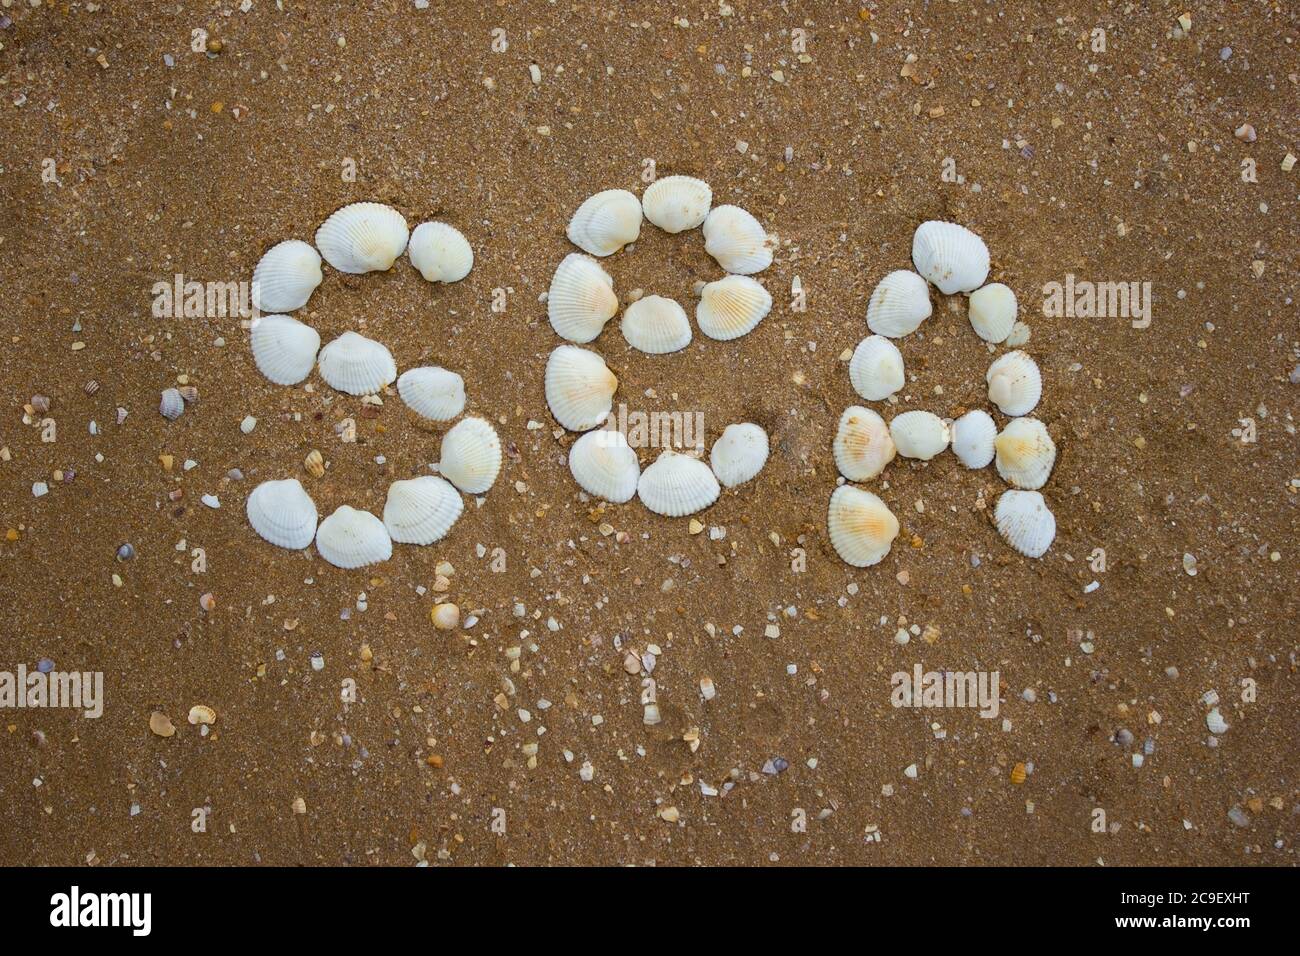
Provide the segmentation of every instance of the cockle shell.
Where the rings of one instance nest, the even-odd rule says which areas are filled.
[[[343,505],[322,521],[316,532],[316,548],[321,557],[334,566],[345,569],[353,569],[388,560],[392,553],[392,540],[382,521],[371,513]]]
[[[1041,396],[1042,388],[1041,374],[1037,365],[1027,353],[1017,350],[1002,355],[991,364],[986,374],[989,398],[1005,414],[1013,417],[1026,415],[1036,406]]]
[[[173,421],[177,419],[183,414],[185,403],[179,389],[169,388],[161,392],[159,410],[162,415],[169,420]]]
[[[411,233],[406,252],[411,263],[428,282],[454,283],[466,277],[471,270],[474,260],[473,251],[468,241],[460,231],[446,223],[432,221],[419,224]]]
[[[611,255],[639,237],[642,219],[642,208],[640,200],[628,190],[610,189],[592,195],[580,205],[568,224],[567,235],[570,241],[592,255],[600,257]]]
[[[252,303],[260,312],[281,313],[293,311],[305,305],[314,290],[322,281],[321,256],[311,245],[300,240],[286,240],[275,245],[262,256],[254,270],[251,293]]]
[[[722,279],[708,283],[703,287],[700,300],[696,308],[696,321],[703,333],[713,339],[725,341],[745,335],[759,324],[771,309],[772,297],[758,281],[743,275],[728,275]]]
[[[873,290],[867,308],[867,325],[873,333],[891,338],[901,338],[915,331],[923,321],[933,313],[928,286],[922,277],[908,270],[896,270],[887,274]]]
[[[405,404],[423,418],[432,421],[448,421],[460,415],[467,403],[463,377],[442,367],[431,366],[408,369],[398,377],[396,385],[399,394]]]
[[[1037,490],[1047,482],[1056,458],[1056,447],[1043,423],[1035,418],[1024,417],[1011,419],[995,440],[997,470],[1004,480],[1015,487],[1026,490]]]
[[[897,449],[889,428],[878,413],[861,406],[849,406],[840,417],[833,445],[833,450],[837,468],[850,481],[865,481],[877,477],[895,456]]]
[[[406,248],[409,232],[407,222],[400,212],[387,205],[371,202],[360,202],[344,206],[331,215],[318,230],[315,237],[316,245],[327,262],[340,272],[355,274],[388,270]]]
[[[1055,536],[1056,522],[1039,491],[1008,490],[1002,494],[995,507],[995,525],[1005,541],[1015,550],[1028,557],[1039,558],[1048,550]]]
[[[700,226],[709,214],[712,198],[711,188],[706,182],[689,176],[675,175],[655,180],[644,192],[642,202],[645,218],[666,232],[674,234]]]
[[[912,258],[918,273],[939,288],[943,293],[970,292],[980,287],[986,281],[990,262],[988,248],[982,239],[972,231],[956,223],[937,221],[928,221],[921,224],[915,231],[912,248]]]
[[[828,531],[833,546],[844,562],[859,568],[872,566],[880,562],[888,553],[899,531],[899,522],[881,499],[871,492],[846,484],[835,489],[831,496],[828,514]]]
[[[977,409],[966,413],[956,420],[951,426],[952,448],[954,453],[967,469],[978,469],[987,466],[993,459],[995,452],[994,442],[997,435],[997,427],[990,415],[983,410]]]
[[[624,503],[635,496],[641,471],[636,452],[628,445],[625,435],[613,428],[602,428],[593,430],[580,436],[571,447],[568,459],[570,470],[577,484],[589,494],[613,503]]]
[[[885,400],[905,385],[904,363],[899,349],[888,339],[880,335],[873,335],[863,339],[856,348],[849,363],[849,375],[854,388],[863,398],[873,401]]]
[[[280,385],[294,385],[306,379],[315,363],[320,343],[319,334],[311,327],[290,316],[284,315],[265,315],[253,320],[250,336],[250,343],[255,363],[260,372],[271,381]]]
[[[909,411],[894,417],[890,423],[890,432],[899,454],[905,457],[927,461],[938,455],[948,446],[951,437],[948,425],[935,414],[924,411]]]
[[[670,517],[679,517],[695,513],[711,505],[720,495],[720,486],[712,470],[700,460],[666,448],[656,460],[643,471],[638,483],[638,494],[645,506],[654,513]]]
[[[390,351],[381,343],[350,331],[344,333],[321,349],[318,361],[320,373],[327,384],[340,391],[356,396],[374,394],[384,386],[393,382],[397,375],[396,365]]]
[[[491,488],[501,470],[502,452],[499,437],[490,423],[480,417],[467,417],[454,426],[443,436],[440,453],[439,472],[462,491],[471,494],[483,494]]]
[[[710,464],[715,475],[723,486],[730,488],[744,483],[757,476],[766,463],[769,453],[769,439],[764,429],[753,423],[730,424],[715,442],[710,452]]]
[[[573,253],[565,257],[557,268],[550,285],[547,300],[548,319],[556,333],[572,342],[585,343],[595,339],[618,308],[618,298],[614,291],[612,278],[597,261],[586,255]]]
[[[556,420],[566,429],[572,431],[585,431],[595,427],[604,421],[611,410],[613,396],[619,380],[607,367],[602,357],[594,352],[574,346],[560,346],[553,351],[548,359],[545,374],[545,394],[548,405]]]
[[[689,344],[692,338],[692,329],[685,310],[674,300],[656,295],[651,295],[637,300],[626,308],[621,323],[621,330],[629,345],[649,354],[664,354],[677,351]]]
[[[970,294],[968,306],[968,318],[975,332],[984,341],[996,344],[1005,341],[1011,333],[1016,321],[1018,307],[1015,293],[1003,283],[991,283],[980,288]]]
[[[316,535],[318,514],[316,505],[297,479],[289,479],[264,481],[254,488],[246,500],[246,512],[250,525],[263,539],[278,547],[298,550],[308,547]]]
[[[390,485],[383,513],[383,524],[394,542],[422,545],[427,545],[442,539],[460,516],[463,510],[463,501],[460,494],[451,483],[438,476],[426,475],[417,478],[395,481]]]
[[[702,224],[706,250],[728,274],[747,275],[761,272],[772,263],[775,237],[769,236],[757,219],[742,208],[732,205],[721,205],[710,211]]]

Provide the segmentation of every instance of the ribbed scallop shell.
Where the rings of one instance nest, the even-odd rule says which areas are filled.
[[[871,492],[849,485],[843,485],[835,489],[831,497],[828,514],[828,531],[833,547],[845,562],[856,567],[868,567],[879,563],[888,553],[899,531],[898,521],[882,500]]]
[[[1004,414],[1014,417],[1026,415],[1038,404],[1042,391],[1041,374],[1037,365],[1027,353],[1017,350],[1002,355],[991,364],[986,374],[989,398]]]
[[[1046,484],[1056,459],[1056,447],[1043,423],[1035,418],[1022,417],[1013,419],[1005,426],[995,441],[997,471],[1001,477],[1016,488],[1027,490],[1036,490]]]
[[[769,453],[769,439],[764,429],[753,423],[730,424],[715,442],[710,452],[710,464],[715,475],[722,485],[729,488],[745,483],[757,476],[766,463]]]
[[[418,270],[426,280],[432,282],[453,283],[465,278],[471,270],[474,259],[473,251],[468,241],[460,231],[444,222],[431,221],[418,224],[411,233],[407,248],[407,254],[412,266]]]
[[[937,416],[927,411],[908,411],[897,416],[890,421],[890,432],[899,454],[905,457],[927,461],[938,455],[948,446],[951,436],[947,424]]]
[[[889,427],[875,411],[859,406],[849,406],[841,416],[833,443],[833,450],[838,470],[850,481],[865,481],[877,477],[895,456],[897,449]]]
[[[409,369],[398,377],[396,387],[404,403],[423,418],[434,422],[451,420],[461,414],[466,404],[466,394],[462,376],[444,368],[434,366]]]
[[[422,545],[434,543],[446,535],[463,511],[463,501],[460,494],[451,483],[438,476],[427,475],[411,479],[394,481],[390,486],[383,513],[383,524],[394,542]]]
[[[873,333],[891,338],[900,338],[913,332],[932,312],[929,289],[924,279],[910,270],[895,270],[884,277],[872,292],[867,309],[867,325]]]
[[[271,381],[280,385],[294,385],[306,379],[315,363],[320,343],[319,334],[311,327],[290,316],[284,315],[265,315],[254,320],[251,328],[250,343],[255,363],[260,372]]]
[[[656,180],[643,192],[642,203],[645,218],[666,232],[674,234],[700,226],[708,216],[712,200],[711,188],[706,182],[689,176],[673,175]]]
[[[570,241],[592,255],[602,257],[612,254],[639,237],[642,219],[641,201],[628,190],[612,189],[596,193],[583,202],[574,214],[567,227],[567,235]]]
[[[863,338],[855,350],[849,364],[849,375],[854,388],[863,398],[873,401],[885,400],[905,385],[904,363],[900,350],[888,339],[878,334]]]
[[[968,412],[953,422],[951,427],[952,447],[954,453],[967,469],[978,469],[987,466],[993,459],[995,453],[994,442],[997,435],[997,427],[990,415],[983,410],[977,409]]]
[[[278,547],[298,550],[309,546],[316,534],[318,515],[316,505],[296,478],[272,480],[261,482],[246,499],[246,512],[250,525],[263,539]]]
[[[729,275],[704,286],[696,310],[696,320],[702,332],[711,338],[724,341],[734,339],[746,334],[758,325],[771,309],[772,297],[758,281],[743,275]]]
[[[697,459],[665,449],[656,460],[642,472],[638,485],[638,495],[647,508],[657,514],[670,517],[679,517],[695,513],[711,505],[720,495],[720,484],[709,466]]]
[[[454,426],[444,435],[441,445],[439,472],[461,490],[470,494],[482,494],[489,490],[499,474],[502,461],[502,451],[498,435],[490,423],[479,417],[467,417]]]
[[[314,290],[322,281],[321,258],[318,252],[309,244],[300,240],[286,240],[275,245],[262,256],[254,270],[251,295],[253,305],[261,312],[280,313],[293,311],[305,305]]]
[[[641,471],[636,452],[630,448],[624,435],[615,429],[603,428],[594,430],[580,436],[571,447],[568,459],[570,470],[577,484],[589,494],[613,503],[624,503],[635,497]]]
[[[380,203],[362,202],[344,206],[331,215],[318,230],[315,237],[316,246],[329,264],[341,272],[355,274],[388,270],[406,247],[409,233],[406,220],[396,209]]]
[[[747,275],[761,272],[772,263],[775,238],[770,236],[756,218],[742,208],[732,205],[721,205],[710,211],[702,224],[706,250],[728,274]]]
[[[572,253],[565,257],[557,268],[550,285],[547,300],[548,318],[555,332],[567,340],[579,343],[590,342],[598,336],[606,323],[618,309],[618,298],[614,291],[612,278],[595,259],[579,253]]]
[[[665,354],[677,351],[689,344],[692,338],[692,329],[686,313],[679,303],[671,299],[656,295],[651,295],[637,300],[627,307],[621,321],[621,329],[625,339],[632,347],[649,354]]]
[[[375,394],[384,386],[393,382],[397,375],[396,365],[390,351],[381,343],[350,331],[344,333],[321,349],[318,360],[320,373],[327,384],[340,391],[353,395]]]
[[[353,569],[388,560],[392,553],[392,540],[382,521],[368,512],[342,505],[322,521],[316,532],[316,548],[321,557],[334,566],[345,569]]]
[[[928,221],[921,224],[913,235],[912,258],[917,271],[946,294],[958,292],[970,292],[980,287],[986,280],[990,262],[988,248],[982,239],[972,231],[956,223],[937,221]]]
[[[173,421],[179,418],[184,412],[184,400],[179,389],[173,387],[162,391],[160,398],[159,412],[167,419]]]
[[[968,317],[974,331],[984,341],[996,344],[1006,341],[1015,326],[1018,308],[1016,296],[1009,287],[1001,283],[990,283],[969,294]]]
[[[556,420],[566,429],[572,431],[586,431],[602,423],[610,412],[618,379],[607,367],[602,357],[594,352],[574,346],[560,346],[553,351],[548,359],[545,374],[545,394],[548,405]]]
[[[995,506],[995,525],[1005,541],[1016,551],[1028,557],[1039,558],[1048,550],[1055,536],[1056,524],[1054,516],[1040,493],[1035,491],[1010,490],[1003,493]]]

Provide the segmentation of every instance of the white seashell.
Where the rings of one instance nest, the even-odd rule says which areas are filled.
[[[637,300],[626,308],[621,323],[621,331],[630,346],[650,354],[664,354],[674,352],[686,347],[692,339],[692,329],[685,310],[674,300],[656,295],[651,295]]]
[[[859,406],[849,406],[841,416],[832,446],[838,470],[850,481],[865,481],[877,477],[895,456],[897,449],[889,427],[875,411]]]
[[[951,437],[948,425],[935,414],[924,411],[909,411],[894,417],[890,423],[890,432],[899,454],[905,457],[927,461],[938,455],[948,446]]]
[[[548,317],[553,328],[561,337],[573,342],[585,343],[595,339],[618,308],[618,298],[614,291],[612,278],[595,259],[579,253],[571,253],[560,263],[552,279],[547,298]]]
[[[1041,396],[1042,384],[1039,368],[1031,357],[1023,351],[1012,351],[1001,356],[991,364],[986,374],[989,398],[1005,414],[1013,417],[1026,415],[1036,406]]]
[[[1226,733],[1230,726],[1224,719],[1218,707],[1215,707],[1209,711],[1206,717],[1206,724],[1211,733],[1217,736],[1221,736]]]
[[[545,394],[548,405],[556,420],[569,431],[586,431],[602,423],[609,414],[618,380],[597,353],[574,346],[560,346],[553,351],[548,359],[545,375]]]
[[[914,332],[923,321],[933,313],[928,285],[922,277],[908,270],[895,270],[884,277],[872,292],[867,309],[867,325],[873,333],[892,338],[900,338]]]
[[[184,410],[184,400],[179,390],[175,388],[169,388],[161,392],[159,411],[164,417],[173,421],[179,418]]]
[[[1005,481],[1017,488],[1028,490],[1040,489],[1047,481],[1056,458],[1056,448],[1045,426],[1037,418],[1012,418],[995,440],[997,470]]]
[[[472,268],[474,258],[473,251],[468,241],[460,231],[445,223],[433,221],[419,224],[411,233],[406,252],[411,263],[427,281],[449,283],[456,282],[466,277]]]
[[[390,206],[372,202],[360,202],[344,206],[331,215],[318,230],[315,236],[316,246],[329,264],[341,272],[355,274],[388,270],[405,249],[408,241],[408,225],[402,214]]]
[[[968,318],[975,332],[984,341],[996,344],[1005,341],[1011,333],[1016,321],[1018,308],[1016,296],[1009,287],[1001,283],[990,283],[970,294],[968,306]]]
[[[873,335],[863,339],[855,350],[849,364],[849,375],[854,388],[865,399],[875,401],[885,400],[904,386],[905,378],[903,358],[897,347],[882,335]]]
[[[628,190],[611,189],[594,194],[582,203],[571,219],[567,228],[567,235],[570,241],[592,255],[602,257],[613,254],[639,237],[642,219],[641,201]]]
[[[757,476],[766,463],[769,453],[769,441],[766,432],[756,424],[750,423],[730,424],[715,442],[710,452],[710,464],[715,475],[723,486],[730,488],[747,482]]]
[[[645,218],[666,232],[674,234],[700,226],[708,216],[712,200],[711,188],[706,182],[689,176],[673,175],[655,181],[643,192],[642,203]]]
[[[670,517],[679,517],[695,513],[711,505],[720,495],[720,486],[712,470],[700,460],[665,449],[656,460],[643,471],[638,483],[638,494],[645,506],[654,513]]]
[[[291,479],[265,481],[258,485],[247,498],[246,511],[249,523],[258,535],[276,547],[300,550],[310,545],[317,532],[318,511],[314,502],[297,479]]]
[[[868,567],[879,563],[888,553],[899,531],[898,521],[882,500],[871,492],[849,485],[841,485],[831,495],[828,516],[828,531],[833,547],[845,562],[856,567]]]
[[[1007,543],[1016,551],[1028,557],[1039,558],[1048,550],[1054,538],[1056,529],[1055,519],[1040,493],[1036,491],[1009,490],[1003,493],[995,506],[995,523],[999,532]]]
[[[979,288],[986,281],[990,262],[988,248],[982,239],[972,231],[956,223],[937,221],[926,221],[919,226],[914,235],[912,250],[913,263],[921,276],[937,286],[943,293],[970,292]]]
[[[991,416],[985,411],[977,409],[969,412],[957,419],[951,426],[952,450],[967,469],[978,469],[986,466],[994,459],[997,428]]]
[[[702,224],[706,250],[727,273],[746,275],[757,273],[767,268],[772,262],[775,237],[769,236],[757,219],[742,208],[732,205],[721,205],[710,211]]]
[[[343,505],[322,521],[316,532],[316,548],[321,557],[334,566],[345,569],[353,569],[388,560],[392,553],[392,540],[382,521],[372,514]]]
[[[613,503],[623,503],[635,497],[641,470],[637,456],[622,433],[611,427],[591,431],[579,437],[571,447],[568,460],[571,472],[578,485],[589,494]]]
[[[397,375],[396,365],[390,351],[380,343],[350,331],[344,333],[320,350],[318,363],[321,376],[330,387],[352,395],[364,395],[375,394],[384,386],[393,382]]]
[[[468,417],[453,426],[443,437],[440,451],[439,472],[462,491],[471,494],[482,494],[489,490],[499,474],[502,461],[502,451],[498,435],[490,423],[482,418]]]
[[[1012,328],[1010,333],[1007,337],[1003,344],[1009,347],[1017,348],[1027,343],[1030,338],[1030,328],[1025,322],[1017,321]]]
[[[280,385],[294,385],[306,379],[315,363],[321,339],[315,329],[288,315],[265,315],[254,320],[251,327],[250,342],[255,363],[260,372],[271,381]]]
[[[460,415],[467,403],[463,377],[442,367],[418,367],[409,369],[398,377],[396,384],[400,396],[407,406],[425,419],[432,421],[448,421]]]
[[[722,279],[708,283],[702,288],[700,300],[696,308],[696,320],[702,332],[711,338],[724,341],[743,336],[756,327],[769,312],[772,304],[772,297],[759,282],[743,275],[728,275]]]
[[[446,535],[463,511],[463,501],[460,494],[452,484],[438,476],[427,475],[411,479],[394,481],[390,486],[383,513],[383,524],[394,542],[422,545],[434,543]]]
[[[254,270],[251,293],[252,303],[259,311],[271,313],[291,312],[305,305],[314,290],[322,282],[321,256],[310,244],[299,240],[286,240],[275,245],[262,256]]]

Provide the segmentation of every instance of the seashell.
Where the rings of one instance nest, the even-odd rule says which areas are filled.
[[[688,345],[692,338],[692,329],[685,310],[674,300],[656,295],[651,295],[637,300],[626,308],[621,323],[621,330],[629,345],[649,354],[664,354],[677,351]]]
[[[407,222],[400,212],[387,205],[371,202],[360,202],[346,205],[332,214],[316,232],[315,243],[326,261],[340,272],[355,274],[388,270],[406,248],[409,234]]]
[[[832,446],[838,470],[850,481],[865,481],[877,477],[895,456],[897,449],[889,427],[875,411],[859,406],[849,406],[841,416]]]
[[[984,341],[996,344],[1006,340],[1015,325],[1018,307],[1015,293],[1003,283],[990,283],[970,294],[968,306],[968,318],[975,332]]]
[[[261,312],[280,313],[293,311],[305,305],[314,290],[322,281],[321,256],[311,245],[300,240],[286,240],[275,245],[262,256],[254,270],[251,293],[252,305]]]
[[[421,223],[411,232],[406,252],[411,263],[428,282],[450,283],[460,281],[470,272],[474,259],[473,250],[464,235],[457,229],[445,223],[432,221]]]
[[[320,374],[327,384],[340,391],[353,395],[375,394],[384,386],[393,382],[397,375],[396,365],[390,351],[380,343],[350,331],[344,333],[321,349],[318,361]]]
[[[986,374],[989,398],[1005,414],[1013,417],[1026,415],[1036,406],[1041,396],[1042,388],[1041,374],[1035,362],[1026,352],[1016,350],[1002,355],[991,364]]]
[[[334,566],[345,569],[353,569],[388,560],[392,553],[392,541],[383,523],[373,514],[342,505],[320,523],[316,533],[316,548],[321,557]]]
[[[571,253],[561,262],[552,279],[547,298],[548,317],[553,328],[562,338],[579,343],[589,342],[598,336],[606,323],[618,310],[618,298],[614,291],[612,278],[595,259],[578,253]]]
[[[668,233],[674,234],[700,226],[708,216],[712,200],[711,188],[706,182],[689,176],[673,175],[655,181],[643,192],[642,203],[645,218]]]
[[[169,388],[161,392],[159,411],[164,417],[173,421],[179,418],[184,410],[185,403],[180,391],[175,388]]]
[[[641,471],[636,452],[629,446],[624,434],[611,427],[591,431],[579,437],[571,447],[568,460],[571,473],[579,486],[589,494],[613,503],[623,503],[632,499],[636,494]]]
[[[706,250],[728,274],[749,275],[763,271],[772,263],[775,236],[769,236],[757,219],[742,208],[732,205],[721,205],[710,211],[702,224]]]
[[[574,346],[560,346],[553,351],[548,359],[545,375],[545,394],[548,405],[556,420],[569,431],[585,431],[595,427],[605,420],[611,409],[613,396],[619,380],[608,368],[601,356],[594,352]]]
[[[1056,529],[1055,519],[1040,493],[1035,491],[1010,490],[1002,494],[995,507],[995,524],[1002,537],[1016,551],[1028,557],[1039,558],[1048,550],[1054,538]]]
[[[913,332],[932,312],[929,288],[922,277],[908,270],[896,270],[886,275],[873,290],[867,308],[867,324],[872,333],[893,338],[900,338]]]
[[[1028,490],[1040,489],[1047,481],[1056,458],[1056,448],[1045,426],[1037,418],[1013,418],[1003,429],[995,441],[997,472],[1010,484],[1017,488]]]
[[[417,478],[395,481],[390,485],[383,513],[383,524],[394,542],[421,545],[427,545],[442,539],[452,527],[463,511],[463,501],[460,494],[452,484],[438,476],[426,475]]]
[[[639,237],[642,219],[641,201],[628,190],[610,189],[592,195],[580,205],[568,224],[567,233],[569,240],[589,254],[600,257],[611,255]]]
[[[1009,347],[1016,348],[1022,346],[1028,342],[1030,338],[1030,329],[1028,325],[1021,321],[1017,321],[1013,326],[1010,333],[1005,340],[1003,344]]]
[[[710,455],[710,464],[715,475],[722,485],[729,488],[745,483],[757,476],[765,464],[769,454],[769,442],[767,434],[760,426],[752,423],[741,423],[728,425],[712,447]]]
[[[890,432],[899,454],[905,457],[926,461],[935,457],[948,446],[951,436],[948,425],[935,414],[924,411],[909,411],[894,417],[890,423]]]
[[[928,221],[921,224],[915,231],[912,248],[912,259],[918,273],[939,288],[943,293],[970,292],[979,288],[986,281],[990,262],[988,248],[982,239],[972,231],[956,223],[937,221]]]
[[[756,327],[771,309],[772,297],[759,282],[743,275],[728,275],[722,279],[708,283],[702,288],[700,300],[696,308],[696,320],[702,332],[711,338],[724,341],[743,336]]]
[[[490,423],[481,417],[467,417],[454,426],[443,436],[440,453],[439,472],[461,490],[470,494],[482,494],[489,490],[499,474],[502,461],[502,451],[498,435]]]
[[[720,486],[712,470],[700,460],[666,448],[656,460],[643,471],[638,482],[638,494],[645,506],[654,513],[669,517],[679,517],[695,513],[711,505],[720,494]]]
[[[900,351],[889,339],[878,334],[863,338],[855,350],[849,364],[849,375],[854,388],[863,398],[873,401],[885,400],[905,385],[904,363]]]
[[[289,479],[264,481],[252,490],[246,501],[247,518],[254,531],[265,540],[278,547],[299,550],[310,545],[317,532],[318,511],[316,505],[297,479]]]
[[[463,377],[442,367],[417,367],[403,372],[396,382],[398,392],[405,404],[423,418],[434,422],[451,420],[461,414],[466,404],[466,397]]]
[[[1224,735],[1230,726],[1224,719],[1218,707],[1210,709],[1206,717],[1206,724],[1211,733],[1217,736]]]
[[[255,363],[259,371],[272,382],[281,385],[294,385],[304,380],[310,373],[316,361],[317,352],[320,346],[320,336],[313,328],[290,316],[277,314],[262,316],[254,320],[251,327],[250,342]]]
[[[967,469],[978,469],[987,466],[993,459],[995,452],[994,442],[997,435],[997,428],[992,418],[987,412],[977,409],[969,412],[957,419],[951,427],[952,450]]]
[[[882,500],[871,492],[849,485],[840,485],[831,495],[828,516],[828,531],[833,547],[845,562],[856,567],[868,567],[879,563],[888,553],[899,531],[898,521]]]

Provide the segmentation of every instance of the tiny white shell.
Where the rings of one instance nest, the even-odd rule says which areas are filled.
[[[355,274],[388,270],[406,247],[409,234],[407,222],[400,212],[387,205],[371,202],[360,202],[344,206],[331,215],[318,230],[315,237],[316,246],[329,264],[341,272]]]
[[[914,235],[912,250],[913,262],[921,276],[936,285],[943,293],[970,292],[980,287],[986,280],[989,269],[989,251],[983,240],[972,231],[956,223],[937,221],[926,221],[919,226]]]
[[[571,447],[568,459],[570,470],[576,482],[587,493],[613,503],[624,503],[635,496],[641,471],[636,452],[628,445],[625,435],[613,428],[602,428],[593,430],[580,436]]]
[[[757,219],[742,208],[732,205],[723,205],[714,208],[703,221],[706,252],[714,258],[725,271],[732,274],[747,275],[761,272],[772,263],[775,237],[769,236]]]
[[[443,538],[463,512],[463,501],[460,494],[451,483],[438,476],[426,475],[411,479],[394,481],[389,488],[383,514],[383,524],[394,542],[422,545],[428,545]]]
[[[1040,493],[1035,491],[1009,490],[1000,497],[995,508],[995,523],[1000,534],[1013,549],[1028,557],[1039,558],[1048,550],[1054,538],[1056,529],[1055,519]]]
[[[320,344],[319,334],[311,327],[290,316],[284,315],[265,315],[253,320],[250,335],[250,343],[255,363],[260,372],[271,381],[280,385],[294,385],[306,378],[314,365]]]
[[[865,481],[877,477],[895,456],[897,449],[889,427],[877,413],[861,406],[850,406],[841,414],[833,444],[833,451],[838,470],[850,481]]]
[[[1230,726],[1224,719],[1218,707],[1215,707],[1209,711],[1206,717],[1206,724],[1211,733],[1217,736],[1220,736],[1226,733]]]
[[[1037,365],[1027,353],[1017,350],[1002,355],[991,364],[986,374],[989,398],[1008,416],[1022,416],[1027,414],[1037,405],[1042,393],[1041,374]]]
[[[886,399],[905,385],[904,362],[900,351],[889,339],[880,335],[873,335],[863,339],[856,348],[849,364],[849,375],[854,388],[865,400],[878,401]]]
[[[250,524],[257,534],[270,543],[278,547],[299,550],[307,547],[316,535],[318,515],[316,505],[296,478],[272,480],[261,482],[249,495],[246,502],[246,513]]]
[[[710,464],[715,475],[723,486],[730,488],[745,483],[757,476],[766,463],[769,453],[769,442],[767,434],[761,427],[753,423],[730,424],[715,442],[710,452]]]
[[[621,331],[629,345],[649,354],[664,354],[677,351],[689,344],[692,338],[692,329],[685,310],[674,300],[656,295],[650,295],[637,300],[627,307],[621,321]]]
[[[1011,419],[995,440],[997,470],[1005,481],[1017,488],[1028,490],[1040,489],[1047,481],[1056,458],[1056,447],[1043,423],[1035,418],[1024,417]]]
[[[704,335],[717,340],[731,340],[746,334],[758,325],[771,309],[772,297],[758,281],[743,275],[728,275],[722,279],[708,283],[702,288],[700,300],[696,308],[696,321]]]
[[[915,331],[923,321],[932,314],[932,305],[928,286],[923,278],[910,270],[896,270],[887,274],[874,289],[869,300],[867,310],[867,325],[873,333],[891,338],[901,338]]]
[[[159,411],[164,417],[173,421],[179,418],[184,410],[184,400],[179,390],[173,387],[161,392]]]
[[[983,410],[977,409],[968,412],[956,420],[951,426],[952,450],[967,469],[978,469],[986,466],[994,459],[997,428],[991,416]]]
[[[381,343],[350,331],[344,333],[320,350],[318,362],[320,374],[327,384],[340,391],[353,395],[375,394],[384,386],[393,382],[397,375],[396,365],[390,351]]]
[[[1031,334],[1029,326],[1025,323],[1021,321],[1017,321],[1012,328],[1010,333],[1005,340],[1003,344],[1008,347],[1015,348],[1022,346],[1028,342]]]
[[[399,376],[396,383],[398,392],[405,404],[422,417],[430,421],[448,421],[460,415],[467,403],[463,377],[444,368],[431,366],[408,369]]]
[[[334,566],[345,569],[353,569],[388,560],[392,553],[392,540],[382,521],[368,512],[342,505],[322,521],[316,532],[316,548],[321,557]]]
[[[612,408],[612,399],[618,384],[618,379],[607,367],[602,357],[594,352],[574,346],[560,346],[553,351],[548,359],[545,374],[545,394],[548,405],[556,420],[566,429],[572,431],[585,431],[595,427],[605,420]]]
[[[833,547],[845,562],[856,567],[868,567],[877,564],[888,554],[899,531],[898,521],[882,500],[871,492],[846,484],[835,489],[831,496],[828,514],[828,531]]]
[[[642,218],[641,201],[628,190],[612,189],[596,193],[582,203],[572,217],[567,228],[567,235],[570,241],[592,255],[602,257],[612,254],[639,237]]]
[[[670,517],[679,517],[695,513],[711,505],[720,495],[720,486],[712,470],[700,460],[666,448],[656,460],[642,472],[638,485],[638,494],[645,506],[654,513]]]
[[[558,335],[572,342],[585,343],[595,339],[618,308],[618,298],[614,291],[612,278],[596,260],[579,253],[572,253],[565,257],[557,268],[550,285],[547,298],[548,319]]]
[[[712,200],[711,188],[706,182],[689,176],[673,175],[656,180],[644,191],[642,202],[645,218],[658,227],[673,234],[700,226],[708,215]]]
[[[948,446],[951,436],[947,424],[937,416],[927,411],[907,411],[893,418],[890,423],[890,432],[899,454],[905,457],[927,461],[938,455]]]
[[[429,282],[453,283],[465,278],[471,270],[474,259],[473,251],[468,241],[462,233],[451,225],[441,222],[431,221],[421,223],[412,231],[407,248],[407,255],[412,265]]]
[[[490,423],[479,417],[467,417],[454,426],[443,436],[440,453],[439,472],[461,490],[470,494],[482,494],[489,490],[499,474],[502,461],[502,451],[498,435]]]
[[[262,256],[254,270],[251,293],[252,303],[260,312],[281,313],[293,311],[305,305],[314,290],[322,281],[321,258],[318,252],[309,244],[300,240],[286,240],[275,245]]]
[[[984,341],[996,344],[1005,341],[1011,333],[1016,321],[1018,306],[1015,293],[1003,283],[991,283],[980,288],[970,294],[968,306],[968,318],[976,334]]]

